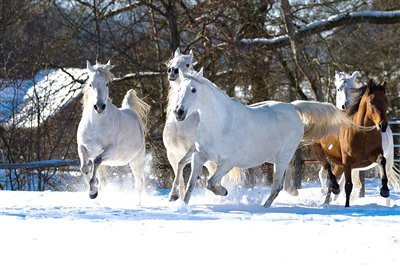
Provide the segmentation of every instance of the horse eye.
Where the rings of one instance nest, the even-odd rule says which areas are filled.
[[[107,88],[109,85],[108,81],[106,84]]]
[[[190,64],[186,64],[186,67],[189,68]]]
[[[191,90],[192,93],[195,93],[196,92],[196,88],[192,87]]]

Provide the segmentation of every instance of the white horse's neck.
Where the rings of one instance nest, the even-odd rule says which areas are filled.
[[[204,89],[199,109],[200,121],[205,123],[199,123],[207,126],[208,131],[214,130],[219,132],[226,127],[227,121],[231,122],[230,116],[231,118],[237,112],[233,111],[239,106],[243,106],[239,102],[231,98],[222,91],[213,83],[207,79],[204,78],[206,88],[202,88]]]

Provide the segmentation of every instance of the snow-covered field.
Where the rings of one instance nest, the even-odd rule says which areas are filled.
[[[107,187],[96,200],[90,200],[86,192],[22,192],[0,191],[0,265],[181,265],[352,265],[400,265],[400,192],[391,192],[391,207],[385,206],[385,200],[379,196],[379,179],[367,180],[366,197],[353,201],[351,208],[344,208],[344,197],[328,206],[322,205],[323,198],[318,183],[304,183],[298,197],[293,197],[284,192],[279,195],[271,208],[266,209],[261,206],[269,192],[269,188],[239,189],[222,198],[200,189],[196,189],[189,206],[185,208],[180,202],[168,203],[166,193],[149,193],[143,197],[141,206],[137,206],[134,195]]]

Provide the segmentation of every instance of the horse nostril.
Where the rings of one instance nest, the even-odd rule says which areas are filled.
[[[103,111],[106,107],[106,104],[103,104],[102,107]]]
[[[179,73],[179,69],[177,68],[174,69],[174,74],[178,74]]]
[[[171,73],[171,68],[168,68],[167,71],[167,73]]]
[[[97,111],[98,110],[98,106],[96,105],[94,105],[94,109]]]

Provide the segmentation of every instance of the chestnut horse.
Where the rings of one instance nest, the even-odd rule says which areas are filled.
[[[337,194],[340,192],[336,177],[345,174],[345,186],[346,200],[345,207],[349,207],[350,194],[353,186],[351,176],[351,169],[365,167],[373,163],[377,163],[380,166],[382,186],[380,190],[380,195],[385,198],[389,198],[388,180],[385,167],[386,160],[383,155],[382,142],[382,136],[381,132],[385,132],[388,124],[387,116],[386,115],[389,102],[386,95],[386,87],[387,83],[385,80],[380,84],[376,84],[372,79],[366,85],[354,90],[355,99],[351,102],[346,111],[356,124],[366,127],[376,126],[374,130],[358,130],[351,127],[342,126],[338,135],[328,137],[320,141],[313,144],[313,152],[318,161],[322,163],[324,168],[328,171],[329,185],[328,192],[325,203],[328,203],[330,198],[330,192]],[[330,162],[334,163],[335,167],[331,170]]]

